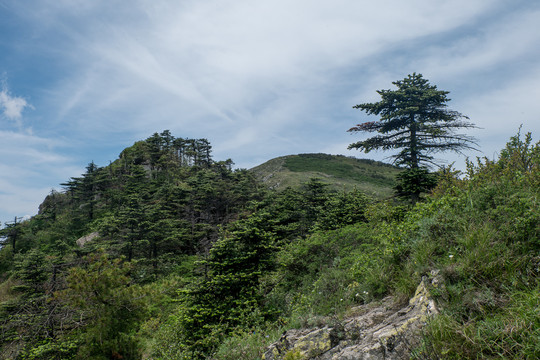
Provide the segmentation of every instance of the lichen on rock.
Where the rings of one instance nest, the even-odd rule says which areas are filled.
[[[402,359],[409,358],[412,349],[419,345],[421,328],[425,325],[429,317],[438,313],[435,303],[430,294],[426,284],[428,280],[424,279],[417,288],[415,294],[406,306],[398,306],[394,297],[387,297],[376,303],[367,304],[354,308],[352,312],[360,315],[352,316],[347,318],[335,325],[308,329],[295,329],[285,332],[279,340],[266,349],[263,359],[268,360],[283,360],[289,352],[297,354],[304,360],[355,360]],[[438,273],[433,273],[430,285],[438,282]]]

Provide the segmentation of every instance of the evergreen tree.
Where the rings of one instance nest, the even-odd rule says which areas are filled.
[[[180,319],[184,334],[184,342],[191,352],[191,358],[207,358],[208,353],[221,341],[220,337],[229,333],[239,326],[250,326],[244,321],[255,311],[261,318],[272,316],[272,309],[264,309],[262,295],[259,289],[259,279],[262,273],[269,271],[275,266],[273,258],[278,248],[275,244],[276,239],[272,233],[263,230],[265,218],[254,215],[242,221],[235,223],[232,230],[223,238],[217,241],[211,249],[208,258],[200,262],[204,269],[204,276],[192,285],[194,286],[185,292],[187,296],[184,306],[182,306]],[[202,356],[196,352],[201,352],[206,356]]]
[[[10,244],[13,251],[17,251],[17,241],[19,236],[20,228],[19,223],[20,225],[20,218],[15,217],[13,223],[5,223],[5,228],[0,229],[0,237],[5,237],[1,244],[3,246]]]
[[[60,264],[54,264],[59,260],[51,256],[46,256],[40,249],[34,248],[23,254],[17,254],[14,259],[14,265],[12,273],[13,285],[9,291],[14,295],[0,304],[0,358],[22,358],[65,359],[71,358],[65,352],[55,348],[59,335],[74,326],[73,312],[51,295],[61,285]],[[42,354],[42,357],[16,357],[17,352],[25,353],[29,351]],[[12,353],[10,349],[19,349]],[[72,350],[66,348],[67,353]]]
[[[348,132],[375,132],[379,134],[370,138],[350,144],[348,149],[358,149],[367,153],[375,149],[389,150],[402,149],[399,153],[391,156],[397,165],[404,165],[408,173],[399,179],[401,191],[397,190],[399,194],[410,196],[414,203],[419,200],[420,193],[433,183],[427,170],[428,166],[437,165],[432,155],[437,152],[454,151],[459,153],[463,150],[474,149],[475,141],[472,137],[456,133],[457,129],[475,127],[472,123],[468,122],[468,118],[459,112],[447,109],[448,91],[439,90],[420,74],[414,73],[401,80],[392,83],[397,86],[397,90],[377,90],[382,100],[374,103],[365,103],[354,106],[370,115],[381,115],[378,122],[365,122],[349,129]]]
[[[132,266],[121,259],[112,260],[103,252],[99,252],[85,259],[86,266],[70,268],[67,278],[67,288],[57,293],[57,297],[80,311],[80,317],[87,327],[80,336],[82,343],[78,350],[78,358],[107,359],[135,359],[140,358],[139,349],[135,332],[145,310],[144,305],[144,295],[139,286],[131,284],[130,273]]]

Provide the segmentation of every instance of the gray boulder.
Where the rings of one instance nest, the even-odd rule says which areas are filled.
[[[378,302],[364,305],[351,309],[353,315],[335,324],[317,328],[296,330],[288,330],[278,341],[267,348],[263,360],[281,360],[285,358],[308,360],[370,360],[409,359],[413,349],[419,345],[421,328],[425,325],[429,317],[438,313],[435,303],[431,297],[425,279],[419,285],[414,296],[404,305],[398,305],[393,297],[387,297]],[[430,286],[438,286],[438,277],[435,271]]]

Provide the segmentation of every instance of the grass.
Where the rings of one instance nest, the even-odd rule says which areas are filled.
[[[286,157],[284,166],[294,172],[307,172],[312,171],[324,173],[342,179],[349,179],[361,182],[367,182],[379,185],[393,186],[394,184],[392,177],[396,172],[396,168],[386,164],[369,160],[349,158],[342,156],[335,156],[324,154],[301,154],[296,156]]]
[[[390,197],[393,193],[394,180],[396,175],[401,170],[388,164],[371,160],[358,159],[339,155],[315,154],[302,154],[282,157],[273,159],[252,169],[256,176],[270,188],[279,190],[288,187],[298,188],[311,178],[317,178],[329,185],[331,189],[349,191],[355,188],[377,198],[383,198]]]
[[[277,327],[269,327],[266,329],[260,330],[260,329],[249,331],[241,331],[226,339],[212,356],[211,360],[236,360],[240,359],[247,360],[257,360],[261,359],[265,348],[279,339],[283,332],[283,328]]]
[[[461,358],[536,359],[540,358],[540,288],[534,288],[527,291],[515,291],[508,295],[513,299],[507,306],[497,311],[493,311],[482,318],[469,321],[464,324],[449,314],[445,313],[435,318],[429,323],[424,340],[424,346],[430,353],[441,354],[445,358]]]

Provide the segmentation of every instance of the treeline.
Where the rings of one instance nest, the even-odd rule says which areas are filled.
[[[150,259],[156,270],[160,261],[166,261],[171,255],[205,253],[218,237],[218,227],[236,218],[246,207],[249,202],[260,198],[262,194],[259,184],[255,182],[250,173],[244,170],[232,171],[232,160],[214,162],[211,156],[211,147],[206,139],[192,139],[174,138],[168,130],[133,145],[121,153],[119,159],[104,168],[90,163],[82,177],[74,178],[63,184],[65,191],[61,193],[51,193],[41,205],[38,219],[45,223],[56,220],[58,208],[64,211],[68,208],[69,233],[79,237],[91,230],[99,231],[102,242],[106,241],[109,248],[115,249],[116,255],[126,256],[129,262],[133,259]]]

